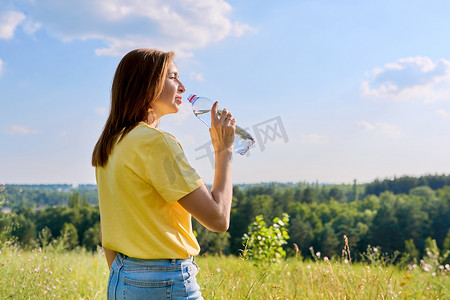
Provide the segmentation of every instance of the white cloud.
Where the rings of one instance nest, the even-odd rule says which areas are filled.
[[[447,118],[448,116],[448,112],[446,110],[442,109],[437,109],[435,112],[437,115]]]
[[[403,136],[403,132],[397,126],[386,123],[379,122],[374,124],[364,121],[358,121],[353,124],[357,127],[363,130],[363,131],[370,132],[377,132],[381,133],[386,136],[393,138],[399,138]]]
[[[95,108],[95,113],[101,116],[105,116],[107,114],[108,110],[106,107],[99,107]]]
[[[440,100],[450,100],[450,61],[442,58],[434,62],[429,57],[412,57],[410,58],[400,59],[393,63],[386,63],[383,68],[375,68],[372,70],[371,79],[362,82],[361,87],[363,95],[379,97],[395,100],[406,100],[419,99],[425,102],[434,102]]]
[[[326,144],[328,143],[328,139],[325,137],[315,133],[311,133],[311,134],[300,135],[302,136],[300,138],[302,143],[309,144]]]
[[[35,134],[39,133],[35,130],[32,130],[26,127],[14,124],[7,128],[5,130],[6,133],[14,135],[18,134],[23,135]]]
[[[192,80],[201,81],[201,82],[205,81],[204,76],[203,78],[203,74],[194,72],[191,72],[189,76],[190,79]]]
[[[23,28],[26,33],[31,35],[32,34],[38,30],[42,26],[41,24],[36,22],[32,22],[31,20],[26,20],[23,25]]]
[[[12,11],[11,11],[4,13],[0,14],[0,38],[5,39],[9,39],[13,37],[14,36],[14,32],[17,26],[26,18],[24,14],[20,12]]]
[[[89,0],[71,1],[43,0],[30,5],[29,14],[45,28],[62,39],[68,41],[75,39],[102,39],[107,46],[96,50],[96,55],[122,55],[134,48],[157,48],[163,50],[174,50],[178,56],[192,56],[192,49],[201,48],[231,36],[240,36],[253,29],[248,25],[230,19],[232,8],[230,4],[223,0],[149,0],[145,1],[137,0]]]
[[[355,123],[355,124],[357,127],[362,129],[366,131],[371,131],[375,129],[375,126],[368,122],[362,121],[358,121],[356,122]]]

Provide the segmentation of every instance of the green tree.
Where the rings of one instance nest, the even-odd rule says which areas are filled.
[[[97,248],[97,246],[100,246],[100,234],[99,223],[98,221],[95,225],[88,229],[84,232],[82,240],[82,244],[87,250],[91,251],[95,251]]]
[[[30,245],[34,242],[36,235],[36,231],[34,223],[29,219],[25,218],[25,216],[21,215],[14,215],[12,219],[12,224],[13,224],[12,228],[11,233],[12,236],[17,237],[18,241],[21,245]]]
[[[242,239],[245,246],[243,253],[244,258],[248,258],[260,261],[276,262],[280,259],[286,256],[286,251],[281,247],[286,244],[289,237],[288,232],[286,228],[289,222],[289,216],[284,213],[282,219],[277,217],[273,219],[273,225],[268,227],[267,226],[263,216],[261,215],[256,216],[255,220],[249,227],[248,233],[244,234]]]
[[[295,215],[291,220],[289,228],[289,237],[290,235],[289,244],[296,244],[302,252],[302,256],[305,256],[308,252],[309,247],[312,245],[314,237],[313,229],[309,221],[303,221],[299,215]]]
[[[332,257],[338,255],[339,251],[338,247],[340,243],[338,238],[334,230],[330,224],[329,223],[324,225],[324,227],[318,238],[319,240],[319,244],[317,248],[321,251],[322,255],[325,256]]]
[[[434,199],[435,197],[435,191],[433,190],[428,186],[419,186],[410,190],[409,193],[411,195],[423,197],[427,199]]]
[[[392,253],[403,246],[403,240],[401,228],[400,228],[396,217],[397,201],[397,197],[389,192],[385,192],[380,195],[380,206],[374,218],[371,233],[371,242],[373,245],[380,246],[389,253]]]
[[[316,194],[314,189],[310,187],[307,187],[303,192],[302,199],[301,197],[301,202],[310,204],[314,202],[316,202]]]
[[[416,247],[413,239],[410,239],[405,241],[405,247],[404,254],[408,256],[409,258],[408,260],[412,262],[417,262],[417,261],[419,257],[419,252]]]
[[[78,244],[78,233],[76,227],[71,223],[64,223],[63,227],[61,231],[61,237],[65,243],[64,248],[70,250],[75,248]]]
[[[81,202],[79,192],[74,192],[70,197],[68,205],[71,208],[79,208],[81,206]]]

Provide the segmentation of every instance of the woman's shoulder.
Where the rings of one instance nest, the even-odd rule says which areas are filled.
[[[181,147],[177,140],[173,135],[158,128],[149,127],[145,122],[141,122],[128,134],[128,138],[134,143],[149,144],[166,144],[170,147],[176,145]]]

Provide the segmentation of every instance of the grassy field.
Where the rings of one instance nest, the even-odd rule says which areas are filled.
[[[290,258],[278,264],[258,264],[235,257],[200,256],[195,259],[201,269],[198,278],[205,299],[449,299],[450,285],[448,278],[450,266],[418,266],[403,270],[393,266],[386,266],[381,263],[366,264],[337,260],[330,260],[316,257],[315,261],[303,261],[297,258]],[[1,244],[0,249],[0,299],[50,299],[54,298],[73,299],[105,299],[108,271],[102,252],[91,253],[81,250],[66,252],[57,251],[51,248],[25,251],[11,244]]]

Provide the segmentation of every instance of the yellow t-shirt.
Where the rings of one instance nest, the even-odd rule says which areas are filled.
[[[131,257],[146,259],[184,259],[199,253],[200,248],[192,230],[191,216],[177,201],[205,183],[189,164],[180,145],[173,136],[158,129],[152,128],[145,123],[141,122],[113,147],[106,166],[96,168],[96,177],[98,187],[103,246]]]

